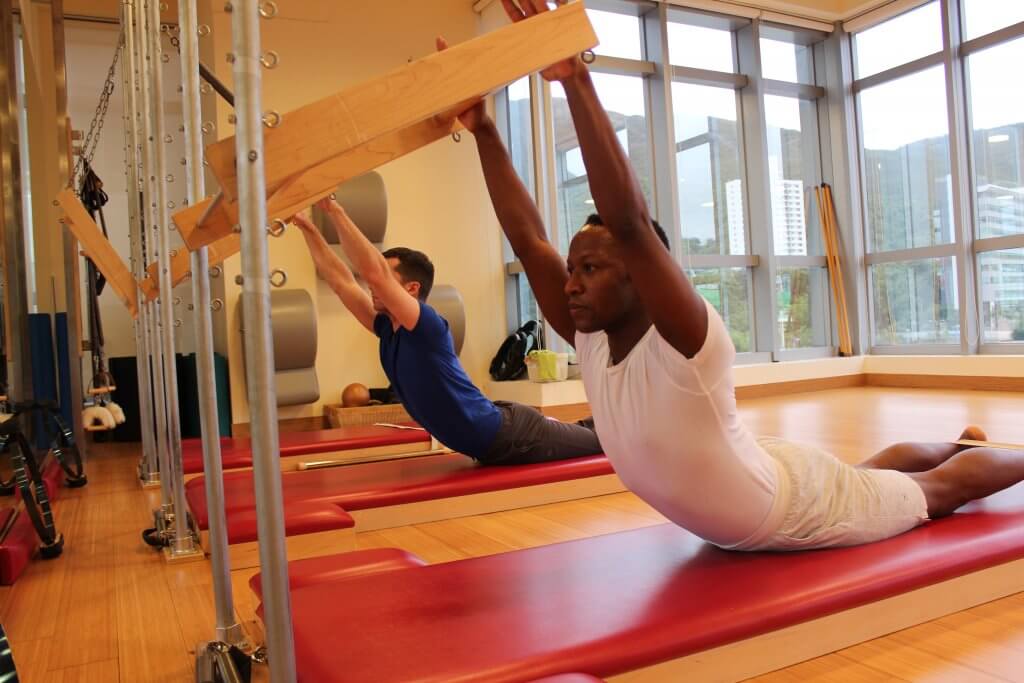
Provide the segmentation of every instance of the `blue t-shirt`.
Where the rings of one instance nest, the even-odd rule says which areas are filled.
[[[380,339],[380,357],[383,369],[410,416],[442,443],[453,450],[478,458],[484,455],[495,440],[503,418],[495,404],[485,397],[467,376],[455,353],[448,323],[430,306],[420,301],[420,315],[416,327],[410,331],[401,326],[395,331],[388,316],[379,313],[374,321],[374,330]]]

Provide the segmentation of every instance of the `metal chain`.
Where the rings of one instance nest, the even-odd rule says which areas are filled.
[[[86,164],[91,165],[102,131],[109,106],[110,98],[114,91],[115,85],[114,80],[118,61],[121,54],[123,42],[123,30],[118,38],[118,46],[115,50],[112,62],[107,75],[97,108],[81,147],[81,153],[78,157],[72,176],[73,188],[77,194],[81,182],[81,178]]]

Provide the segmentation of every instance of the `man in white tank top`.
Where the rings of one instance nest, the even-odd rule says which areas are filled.
[[[989,448],[966,448],[952,444],[896,444],[854,468],[817,449],[776,439],[755,439],[738,419],[732,374],[734,347],[719,315],[698,293],[669,252],[667,239],[650,216],[640,186],[582,60],[574,58],[547,67],[541,76],[562,83],[576,129],[594,203],[598,211],[573,239],[566,262],[548,241],[543,220],[514,169],[496,129],[480,103],[459,117],[475,136],[488,189],[501,226],[522,264],[546,319],[563,338],[575,344],[600,441],[620,477],[629,488],[672,521],[721,547],[747,550],[807,548],[858,544],[893,536],[1024,479],[1024,452]],[[544,0],[501,0],[513,22],[549,11]],[[984,432],[970,427],[960,436],[984,441]]]

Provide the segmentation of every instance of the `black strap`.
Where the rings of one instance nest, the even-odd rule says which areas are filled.
[[[94,378],[106,372],[103,348],[105,343],[99,304],[99,297],[105,288],[106,280],[91,259],[87,259],[87,274],[89,307],[88,311],[90,339]],[[104,236],[109,237],[103,210],[109,198],[103,189],[103,183],[86,160],[84,167],[80,190],[80,196],[82,203],[94,221],[98,220]]]

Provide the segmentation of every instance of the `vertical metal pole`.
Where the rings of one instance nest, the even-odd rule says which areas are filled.
[[[18,400],[32,399],[31,370],[31,351],[28,334],[29,290],[22,213],[21,156],[28,151],[20,148],[16,90],[19,86],[16,70],[14,27],[11,2],[0,2],[0,218],[4,260],[3,266],[5,335],[8,371],[8,390],[10,398]]]
[[[216,639],[224,643],[239,644],[244,640],[242,629],[235,619],[228,549],[215,378],[213,328],[211,305],[208,250],[204,247],[191,253],[191,263],[197,344],[197,380],[200,396],[200,415],[209,526],[209,545],[216,614]],[[186,169],[189,205],[194,205],[204,198],[205,192],[203,171],[202,120],[200,93],[197,7],[194,2],[178,2],[182,93],[186,149]]]
[[[156,203],[154,228],[158,235],[157,249],[160,296],[160,311],[167,418],[167,429],[169,444],[168,470],[163,475],[170,479],[174,517],[174,531],[170,548],[170,557],[196,554],[196,547],[188,526],[187,507],[185,500],[181,453],[181,443],[174,333],[173,288],[171,277],[170,230],[171,222],[167,195],[164,110],[163,103],[164,90],[160,30],[159,1],[149,0],[146,5],[148,19],[146,32],[149,40],[149,75],[152,79],[152,89],[153,139]]]
[[[296,679],[280,470],[277,462],[278,446],[277,412],[270,317],[270,300],[261,104],[262,100],[258,0],[236,0],[227,7],[232,8],[232,36],[236,106],[236,150],[241,241],[242,301],[246,331],[244,335],[248,397],[251,415],[255,494],[267,641],[271,678],[276,683],[294,683]]]
[[[143,238],[146,248],[143,253],[144,258],[153,256],[155,252],[155,232],[149,228],[157,224],[158,207],[155,190],[156,175],[153,150],[155,143],[151,113],[150,77],[151,63],[145,26],[146,22],[143,0],[132,0],[135,24],[135,37],[138,50],[138,62],[137,71],[142,105],[141,109],[143,173],[144,181],[143,186],[144,208],[142,212]],[[158,321],[159,301],[149,303],[148,324],[149,349],[151,353],[154,399],[155,430],[159,464],[161,475],[162,510],[164,517],[173,511],[170,473],[167,421],[167,400],[161,355],[166,352],[162,347]]]
[[[142,228],[139,213],[139,180],[136,84],[134,20],[134,7],[128,2],[122,2],[121,15],[123,41],[122,45],[123,109],[124,113],[129,227],[132,273],[140,281],[145,275],[146,261],[142,246]],[[154,441],[151,378],[147,331],[149,306],[140,299],[137,316],[134,322],[139,400],[139,422],[143,451],[139,474],[143,485],[159,483],[159,469]]]

